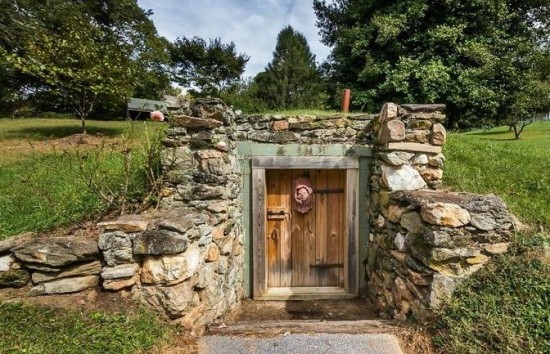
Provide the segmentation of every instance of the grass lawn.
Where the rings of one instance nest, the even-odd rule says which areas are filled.
[[[508,127],[495,128],[487,131],[478,131],[460,134],[449,134],[448,139],[444,152],[447,162],[445,168],[444,182],[446,186],[457,191],[465,191],[484,194],[493,193],[503,198],[514,214],[522,221],[533,226],[540,226],[550,231],[550,121],[533,123],[527,127],[519,140],[513,140],[513,132],[508,132]]]
[[[550,353],[550,296],[550,262],[548,256],[550,240],[550,122],[537,122],[527,127],[519,140],[514,140],[507,127],[461,134],[450,134],[444,152],[447,160],[444,181],[446,185],[454,190],[496,194],[505,200],[512,212],[523,222],[535,227],[531,231],[517,234],[509,253],[496,256],[486,267],[476,273],[461,285],[438,315],[434,325],[440,332],[434,337],[434,341],[441,351],[447,353]]]
[[[0,239],[26,231],[38,232],[90,218],[120,204],[123,197],[140,203],[140,198],[147,193],[149,185],[145,169],[149,163],[150,146],[160,136],[163,125],[153,123],[113,121],[87,121],[88,137],[81,137],[80,121],[63,119],[0,119],[0,138],[2,150],[0,157]]]
[[[132,314],[124,313],[107,313],[98,311],[88,312],[78,312],[74,310],[67,310],[61,311],[51,308],[37,305],[0,303],[0,353],[7,353],[95,353],[99,354],[110,353],[117,354],[126,353],[131,354],[135,353],[156,352],[155,348],[161,346],[177,333],[177,327],[161,321],[153,314],[143,311]]]

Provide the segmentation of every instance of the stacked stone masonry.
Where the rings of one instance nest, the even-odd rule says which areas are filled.
[[[240,193],[244,183],[237,148],[240,142],[267,143],[282,146],[286,144],[311,145],[343,144],[371,148],[373,152],[370,168],[369,197],[370,232],[366,237],[365,279],[362,284],[381,316],[400,319],[424,315],[428,309],[435,308],[465,278],[483,266],[493,255],[506,252],[514,226],[513,218],[499,197],[440,191],[445,159],[441,152],[446,139],[443,105],[404,105],[386,104],[379,115],[336,115],[328,116],[296,115],[235,115],[231,109],[218,99],[198,99],[185,113],[171,118],[162,159],[165,175],[159,211],[137,215],[129,215],[98,224],[102,231],[98,241],[69,238],[34,238],[22,235],[0,242],[0,287],[20,287],[30,284],[30,296],[75,292],[99,286],[106,291],[129,290],[136,299],[178,321],[187,329],[202,328],[235,307],[244,296],[244,248],[243,207]]]

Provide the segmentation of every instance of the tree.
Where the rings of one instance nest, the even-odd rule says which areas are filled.
[[[265,101],[269,108],[285,109],[300,108],[316,108],[320,106],[322,101],[322,88],[319,70],[316,65],[315,58],[311,51],[304,35],[294,30],[291,26],[287,26],[278,33],[277,42],[272,61],[267,66],[264,71],[258,74],[255,79],[258,87],[258,97]]]
[[[104,106],[114,103],[126,102],[142,78],[146,76],[141,70],[150,71],[147,65],[155,62],[156,58],[144,55],[151,50],[143,46],[159,40],[154,26],[148,17],[150,13],[139,8],[135,0],[104,0],[88,1],[54,0],[43,2],[36,2],[28,0],[2,0],[5,10],[0,27],[0,32],[4,35],[0,51],[12,67],[34,79],[33,88],[45,90],[73,108],[82,123],[82,128],[85,133],[85,119],[98,103]]]
[[[194,37],[190,39],[183,37],[177,39],[170,47],[170,54],[175,81],[184,86],[194,86],[199,89],[202,95],[218,96],[228,89],[239,80],[249,59],[247,55],[242,53],[237,54],[234,42],[223,44],[220,38],[212,39],[207,45],[206,41],[198,37]]]
[[[460,1],[456,0],[436,1],[415,0],[405,1],[339,0],[335,1],[315,0],[314,5],[323,42],[333,48],[330,58],[329,71],[333,83],[340,88],[347,86],[352,88],[356,105],[365,105],[370,110],[377,110],[383,102],[442,102],[447,104],[448,125],[453,128],[480,125],[480,119],[486,117],[496,121],[503,118],[509,96],[527,84],[525,73],[529,72],[533,62],[533,53],[542,45],[548,44],[550,9],[549,0],[504,1],[496,0]]]

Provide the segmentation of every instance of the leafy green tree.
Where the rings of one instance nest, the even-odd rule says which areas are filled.
[[[542,46],[548,44],[550,9],[549,0],[487,0],[465,1],[452,0],[438,1],[414,0],[409,1],[341,0],[334,1],[314,0],[314,7],[324,43],[333,47],[328,70],[332,82],[339,90],[350,86],[356,107],[365,105],[368,110],[377,110],[384,101],[406,102],[442,102],[447,104],[448,123],[449,127],[464,127],[480,124],[480,118],[503,119],[510,95],[525,86],[528,80],[524,75],[532,69],[534,53]]]
[[[207,42],[201,38],[197,37],[190,39],[183,37],[177,39],[170,47],[170,52],[175,81],[183,86],[199,88],[201,95],[218,96],[223,93],[239,80],[249,59],[247,55],[242,53],[237,54],[234,42],[227,44],[222,43],[220,37]]]
[[[300,108],[318,108],[322,103],[323,98],[320,74],[315,61],[315,55],[312,54],[306,39],[304,35],[294,30],[291,26],[287,26],[278,33],[277,42],[272,61],[267,66],[264,71],[258,74],[255,79],[258,86],[258,97],[265,101],[269,108],[285,109]]]
[[[4,35],[1,42],[0,51],[10,65],[19,72],[34,79],[30,86],[34,89],[45,90],[59,98],[65,105],[71,106],[81,121],[85,133],[85,120],[89,113],[98,105],[120,104],[126,102],[142,81],[155,75],[160,86],[166,85],[168,76],[164,72],[165,82],[158,81],[159,71],[151,75],[154,65],[161,65],[163,52],[167,63],[166,43],[158,38],[155,27],[148,17],[150,13],[140,9],[135,0],[100,0],[90,1],[54,0],[39,2],[27,0],[1,0],[5,13],[1,16],[0,33]],[[152,44],[159,44],[155,48]]]

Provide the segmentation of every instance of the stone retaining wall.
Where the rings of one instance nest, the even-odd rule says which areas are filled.
[[[439,190],[443,175],[442,169],[445,159],[441,152],[445,139],[443,105],[397,105],[389,103],[384,106],[380,115],[374,126],[377,137],[371,180],[372,205],[370,211],[371,228],[366,265],[368,294],[382,317],[404,319],[411,315],[423,317],[428,309],[436,308],[445,296],[449,296],[459,282],[480,268],[495,254],[506,252],[514,227],[513,218],[502,201],[497,196],[484,196],[462,193],[458,194]]]
[[[315,146],[320,151],[331,144],[343,144],[342,154],[348,154],[352,147],[365,147],[375,150],[370,168],[369,203],[370,235],[360,242],[367,250],[365,286],[381,317],[404,319],[411,315],[422,316],[428,309],[437,307],[443,297],[449,295],[459,282],[477,270],[495,254],[506,252],[514,225],[512,216],[498,197],[440,191],[445,159],[441,151],[446,139],[443,105],[404,105],[386,104],[379,115],[336,115],[328,116],[296,115],[261,115],[235,116],[232,110],[217,99],[201,99],[192,104],[189,115],[176,116],[170,122],[162,158],[165,176],[160,209],[152,213],[126,216],[99,224],[102,230],[99,241],[74,239],[69,237],[33,239],[24,235],[0,242],[0,287],[21,287],[32,281],[30,296],[74,292],[98,286],[107,291],[128,290],[137,299],[172,318],[177,319],[188,329],[201,328],[236,306],[244,296],[244,208],[240,195],[244,182],[237,152],[239,143],[251,142],[273,146]]]

